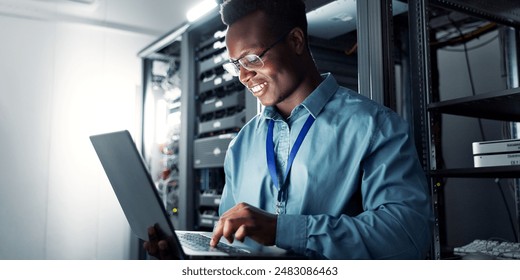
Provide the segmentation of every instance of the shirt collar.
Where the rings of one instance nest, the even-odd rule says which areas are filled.
[[[312,116],[316,119],[319,114],[325,105],[338,89],[339,85],[331,73],[321,74],[323,80],[317,88],[299,105],[293,109],[291,116],[296,109],[300,106],[304,107]],[[258,129],[259,124],[268,119],[280,119],[282,118],[275,108],[271,106],[267,106],[264,110],[262,114],[262,120],[256,124]]]

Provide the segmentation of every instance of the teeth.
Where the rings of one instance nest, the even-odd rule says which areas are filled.
[[[262,90],[267,84],[267,82],[264,82],[264,83],[256,85],[250,88],[250,92],[251,91],[254,93],[256,93]]]

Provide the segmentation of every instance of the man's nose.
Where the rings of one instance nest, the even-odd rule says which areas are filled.
[[[244,67],[241,67],[239,71],[239,79],[241,83],[247,86],[248,81],[253,77],[257,74],[256,73],[254,70],[249,70]]]

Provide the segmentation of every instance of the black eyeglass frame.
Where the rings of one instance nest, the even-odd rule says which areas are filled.
[[[246,54],[239,58],[235,60],[233,59],[229,59],[229,62],[224,64],[224,65],[232,63],[235,66],[237,77],[240,72],[240,68],[243,67],[247,69],[248,70],[252,70],[245,66],[240,63],[240,59],[241,60],[245,57],[252,55],[258,57],[262,63],[262,66],[259,68],[263,67],[264,63],[262,59],[262,58],[265,54],[279,43],[283,41],[286,37],[292,30],[291,30],[281,35],[278,39],[259,54],[258,55],[254,54]],[[234,73],[230,73],[233,74],[234,76]]]

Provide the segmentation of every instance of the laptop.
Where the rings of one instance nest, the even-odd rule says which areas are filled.
[[[175,230],[163,204],[150,174],[129,132],[125,130],[90,136],[91,141],[125,215],[132,231],[140,240],[148,241],[147,229],[152,226],[159,226],[160,230],[165,234],[174,254],[174,258],[181,259],[213,259],[230,258],[235,259],[239,258],[250,259],[276,259],[280,258],[297,259],[303,258],[275,246],[263,246],[251,240],[247,240],[243,243],[237,241],[231,244],[223,237],[216,248],[210,247],[209,242],[212,232],[190,231],[183,231]]]

